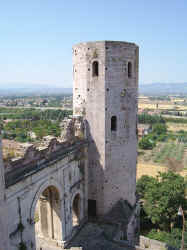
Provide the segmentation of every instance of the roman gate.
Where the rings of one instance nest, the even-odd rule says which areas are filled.
[[[63,247],[66,242],[70,240],[87,218],[87,186],[86,182],[87,178],[87,144],[86,140],[80,138],[77,131],[73,133],[74,128],[81,122],[74,119],[69,122],[69,131],[66,127],[66,140],[62,142],[53,139],[46,148],[37,149],[32,147],[27,149],[23,158],[13,161],[8,161],[4,163],[5,168],[6,208],[8,212],[8,228],[9,234],[10,250],[22,249],[21,246],[26,246],[26,249],[42,249],[44,243],[50,246],[56,246]]]

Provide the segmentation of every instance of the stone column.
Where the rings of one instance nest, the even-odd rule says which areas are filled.
[[[48,191],[48,200],[49,198],[48,203],[48,226],[49,224],[48,230],[48,234],[50,239],[54,239],[54,228],[53,213],[53,194],[51,190],[49,188]]]
[[[41,236],[45,238],[45,237],[47,238],[49,237],[48,226],[49,228],[48,219],[48,211],[49,213],[48,206],[48,201],[47,201],[45,196],[41,196],[40,201],[40,216],[39,214],[40,220],[40,224]]]
[[[35,234],[39,233],[38,234],[38,237],[43,237],[42,229],[41,218],[41,198],[40,200],[39,198],[38,203],[36,207],[36,211],[38,214],[39,221],[38,222],[36,226],[35,224]]]

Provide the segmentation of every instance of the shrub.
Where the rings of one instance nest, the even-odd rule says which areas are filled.
[[[155,140],[150,139],[147,135],[146,137],[144,137],[139,141],[139,145],[140,149],[148,150],[149,149],[153,149],[156,145],[157,144],[153,141]]]

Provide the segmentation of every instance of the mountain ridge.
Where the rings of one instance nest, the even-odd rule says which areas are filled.
[[[0,96],[21,95],[39,95],[64,94],[72,94],[72,88],[70,87],[65,88],[62,83],[62,88],[60,85],[56,85],[52,86],[48,84],[43,84],[15,83],[12,83],[1,86],[0,84]],[[181,83],[169,83],[153,82],[155,83],[145,84],[139,84],[139,94],[148,95],[187,95],[187,82]]]
[[[140,94],[149,95],[187,95],[187,82],[181,83],[162,83],[158,82],[156,83],[144,84],[140,84],[139,87],[139,92]]]
[[[59,94],[72,94],[72,88],[66,88],[53,85],[55,86],[53,86],[42,84],[28,84],[13,83],[2,86],[0,84],[0,96],[22,95],[42,95]]]

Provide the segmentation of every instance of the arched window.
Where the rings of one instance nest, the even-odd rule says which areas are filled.
[[[98,76],[99,76],[99,65],[97,61],[94,61],[92,64],[92,75],[93,77]]]
[[[128,78],[131,78],[132,76],[132,63],[130,62],[128,62]]]
[[[117,117],[116,116],[112,116],[111,119],[111,131],[116,131],[117,129]]]

